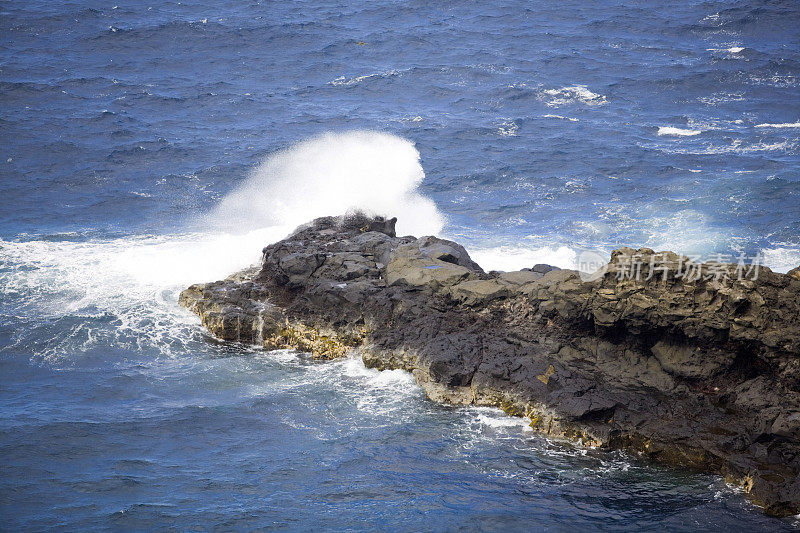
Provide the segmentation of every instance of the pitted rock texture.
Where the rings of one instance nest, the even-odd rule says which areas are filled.
[[[621,249],[614,252],[604,274],[584,282],[578,272],[539,265],[515,273],[484,272],[459,244],[434,237],[396,237],[395,220],[354,215],[316,219],[280,242],[264,247],[262,265],[221,281],[191,286],[181,294],[180,303],[198,314],[209,331],[220,339],[260,344],[268,348],[295,348],[325,359],[355,353],[371,368],[409,370],[434,401],[499,406],[511,415],[528,416],[534,429],[551,436],[579,440],[585,444],[638,451],[660,462],[719,472],[745,487],[751,499],[775,516],[800,514],[800,280],[794,271],[783,276],[762,267],[756,279],[737,279],[737,265],[693,264],[695,277],[678,275],[688,260],[667,251]],[[631,258],[637,258],[638,276],[630,277]]]

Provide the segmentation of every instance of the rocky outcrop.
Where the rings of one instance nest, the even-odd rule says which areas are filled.
[[[484,272],[459,244],[434,237],[396,237],[393,220],[356,215],[318,219],[263,250],[262,266],[216,282],[191,286],[181,294],[180,303],[198,314],[211,333],[221,339],[306,351],[325,359],[356,352],[367,366],[380,369],[404,369],[412,373],[431,399],[450,403],[500,406],[511,415],[528,417],[533,428],[547,435],[578,440],[584,444],[637,451],[661,462],[719,472],[745,487],[751,499],[772,515],[785,516],[800,512],[800,279],[761,268],[755,275],[741,265],[695,264],[673,253],[626,249],[614,251],[604,273],[586,282],[578,272],[539,265],[519,272]]]

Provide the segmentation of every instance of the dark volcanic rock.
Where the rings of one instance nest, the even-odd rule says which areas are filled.
[[[744,485],[752,500],[777,517],[800,512],[800,279],[761,268],[757,275],[742,276],[742,265],[694,264],[674,253],[626,249],[615,251],[604,275],[587,282],[577,272],[536,265],[532,270],[486,274],[459,244],[434,237],[395,237],[395,220],[356,215],[318,219],[264,250],[261,268],[238,273],[223,281],[193,286],[181,293],[180,303],[197,313],[210,331],[221,339],[303,350],[322,358],[340,357],[356,350],[367,366],[382,369],[402,368],[412,373],[431,399],[452,403],[500,406],[511,415],[528,416],[533,428],[548,435],[580,440],[583,444],[634,450],[661,462],[717,471]]]

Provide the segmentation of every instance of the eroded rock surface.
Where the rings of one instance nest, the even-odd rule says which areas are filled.
[[[548,435],[579,440],[584,444],[633,450],[662,462],[716,471],[745,486],[752,500],[777,517],[800,513],[800,280],[796,270],[784,276],[762,267],[756,279],[737,279],[737,265],[695,264],[697,279],[679,275],[687,260],[669,252],[623,249],[615,251],[604,275],[586,283],[577,272],[540,265],[519,272],[485,273],[457,243],[433,237],[396,237],[394,220],[353,215],[318,219],[263,250],[262,265],[221,281],[191,286],[181,294],[180,303],[198,314],[209,331],[220,339],[307,351],[320,358],[340,357],[355,351],[369,368],[409,370],[432,399],[449,403],[499,406],[512,415],[529,417],[533,428]],[[632,256],[643,260],[638,279],[628,277]]]

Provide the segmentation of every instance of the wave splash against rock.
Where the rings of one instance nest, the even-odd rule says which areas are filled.
[[[409,370],[433,400],[451,403],[499,406],[512,415],[529,417],[535,431],[592,445],[637,451],[661,462],[715,471],[744,486],[751,499],[775,517],[800,513],[800,269],[781,275],[763,267],[756,280],[705,274],[720,271],[720,264],[699,265],[696,280],[679,276],[678,269],[685,259],[668,252],[660,253],[659,275],[647,276],[649,249],[615,251],[602,277],[584,282],[578,272],[539,265],[532,269],[506,273],[484,272],[458,243],[434,237],[396,237],[394,219],[353,215],[318,218],[281,241],[264,248],[261,267],[244,270],[224,280],[191,286],[180,295],[180,304],[197,313],[210,332],[220,339],[260,344],[269,349],[292,348],[323,358],[342,357],[355,350],[369,368]],[[643,260],[645,275],[632,280],[621,274],[634,254]]]

